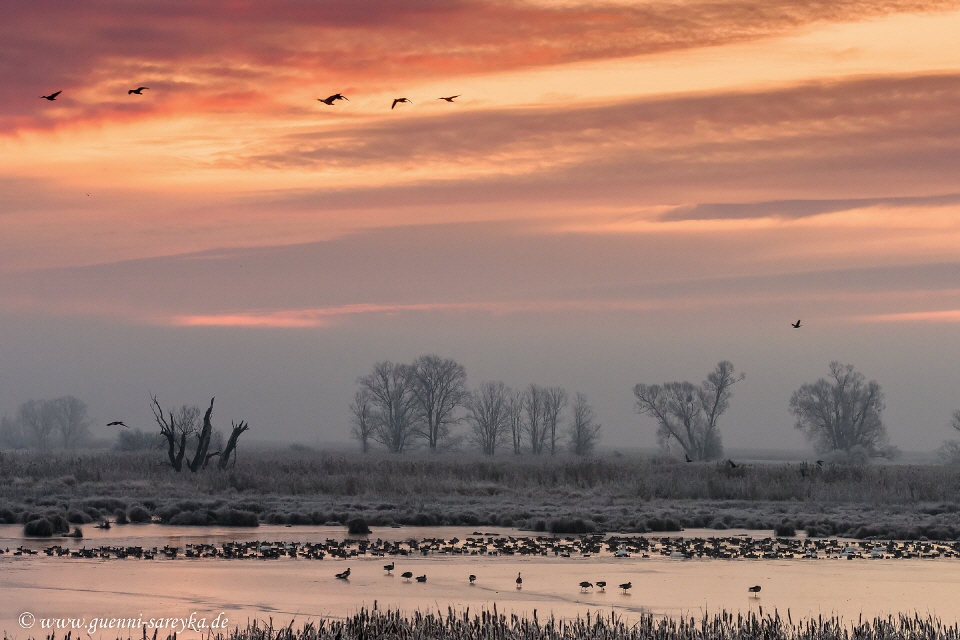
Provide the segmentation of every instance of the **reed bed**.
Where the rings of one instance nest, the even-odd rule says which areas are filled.
[[[344,619],[321,620],[300,625],[274,626],[272,621],[251,623],[228,633],[209,633],[201,636],[213,640],[522,640],[912,640],[957,640],[960,636],[957,624],[948,624],[935,617],[904,614],[849,622],[837,617],[821,617],[795,621],[788,616],[725,612],[699,617],[660,617],[643,613],[635,623],[614,615],[587,615],[573,620],[539,619],[535,611],[532,617],[501,614],[495,610],[473,613],[448,608],[446,613],[416,611],[408,615],[398,611],[382,611],[375,609],[364,609]],[[143,640],[151,640],[144,628]],[[51,634],[46,640],[57,640],[56,634]],[[64,640],[71,640],[70,635],[63,635]]]
[[[562,533],[675,531],[682,527],[806,530],[810,535],[835,536],[956,539],[960,534],[960,475],[953,467],[929,465],[824,466],[777,463],[744,463],[736,468],[714,463],[688,464],[657,456],[562,457],[506,456],[491,459],[465,453],[403,455],[334,453],[300,450],[243,453],[233,469],[177,474],[161,463],[161,454],[97,452],[66,455],[26,452],[0,453],[0,522],[16,521],[54,509],[76,525],[106,517],[193,525],[310,524],[346,523],[360,517],[370,524],[500,526]]]

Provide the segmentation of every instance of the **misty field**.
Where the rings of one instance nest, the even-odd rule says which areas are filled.
[[[371,526],[406,525],[502,526],[558,533],[675,531],[685,528],[776,530],[779,536],[805,530],[808,535],[953,540],[960,538],[960,475],[953,467],[916,465],[849,466],[754,463],[736,467],[715,463],[686,464],[666,457],[617,455],[593,458],[513,456],[492,459],[461,453],[396,455],[322,452],[302,448],[283,451],[244,452],[233,469],[176,474],[156,454],[103,452],[74,454],[0,453],[0,522],[24,523],[44,517],[62,524],[87,524],[105,519],[118,523],[154,521],[178,525],[345,524],[362,520]]]

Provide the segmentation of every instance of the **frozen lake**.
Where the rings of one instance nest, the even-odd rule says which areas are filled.
[[[38,629],[28,635],[17,619],[26,611],[39,618],[187,617],[192,613],[211,619],[222,613],[235,625],[272,616],[276,624],[348,614],[363,606],[404,609],[484,608],[529,615],[572,617],[590,612],[615,612],[629,619],[643,612],[698,615],[706,612],[759,610],[798,617],[839,614],[848,620],[904,612],[936,615],[947,621],[960,621],[960,559],[759,560],[674,559],[657,556],[616,558],[607,553],[588,557],[457,555],[405,556],[315,560],[286,557],[274,560],[185,558],[145,560],[87,559],[38,555],[15,557],[6,553],[0,556],[0,627],[12,638],[44,635]],[[0,526],[0,547],[41,549],[56,544],[75,548],[105,545],[146,547],[251,540],[315,542],[346,537],[344,528],[264,526],[256,529],[208,529],[131,525],[103,531],[88,529],[86,539],[24,540],[19,526]],[[435,528],[375,529],[370,539],[446,538],[471,536],[473,528]],[[607,590],[580,591],[579,582],[607,581]],[[400,578],[403,570],[427,576],[425,584]],[[519,536],[534,534],[500,529],[483,532]],[[746,591],[752,584],[763,587],[758,599]],[[714,535],[721,532],[683,531],[683,536]],[[334,575],[350,567],[349,580],[337,580]],[[625,594],[615,585],[631,581],[634,587]],[[391,576],[381,567],[392,561],[397,563]],[[519,571],[524,581],[520,590],[514,582]],[[470,573],[478,576],[474,586],[467,581]]]

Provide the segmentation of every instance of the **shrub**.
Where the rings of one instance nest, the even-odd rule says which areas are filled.
[[[39,519],[31,520],[26,523],[24,529],[24,535],[32,537],[51,537],[54,533],[53,525],[47,518],[41,517]]]
[[[64,516],[59,513],[48,518],[52,525],[55,533],[65,533],[70,531],[70,524]]]
[[[66,518],[68,522],[76,524],[86,524],[94,521],[87,513],[73,509],[67,512]]]
[[[120,525],[124,525],[129,523],[129,521],[126,512],[122,509],[117,509],[114,513],[115,520],[116,524]]]
[[[257,514],[250,511],[228,508],[223,508],[214,513],[217,524],[224,526],[239,527],[259,527],[259,519]]]
[[[0,508],[0,524],[12,524],[16,523],[16,515],[13,511],[8,508]]]
[[[784,521],[774,527],[774,533],[776,537],[791,537],[796,536],[796,530],[795,526],[791,523]]]
[[[358,535],[372,533],[366,521],[362,518],[358,517],[350,520],[348,523],[348,533]]]
[[[126,515],[130,522],[135,523],[149,523],[152,519],[150,512],[145,507],[137,505],[129,509]]]

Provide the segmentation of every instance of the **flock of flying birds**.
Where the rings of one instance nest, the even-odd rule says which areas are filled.
[[[318,98],[317,100],[327,105],[332,106],[339,100],[350,100],[340,93],[337,93],[322,99]],[[413,104],[412,100],[405,97],[400,97],[394,99],[391,105],[391,110],[395,108],[398,103],[408,103]],[[62,89],[47,95],[40,96],[41,99],[45,99],[49,101],[54,101],[62,93]],[[144,90],[150,89],[149,87],[141,86],[137,88],[128,90],[128,95],[132,94],[141,95]],[[452,103],[463,94],[456,95],[438,98],[436,99]]]

